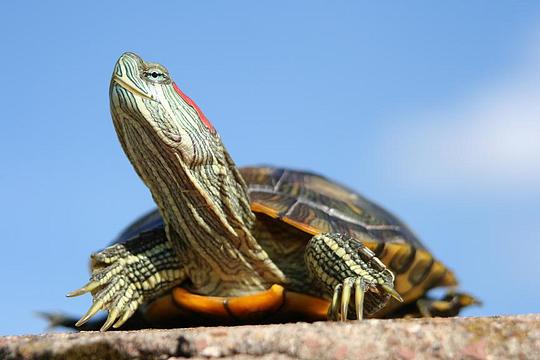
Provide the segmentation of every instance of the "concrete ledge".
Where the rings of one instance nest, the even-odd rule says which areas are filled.
[[[257,357],[265,359],[378,359],[385,358],[409,360],[414,359],[531,359],[540,357],[540,314],[516,316],[472,318],[385,320],[366,320],[359,323],[340,323],[330,322],[251,326],[113,332],[53,333],[40,335],[0,337],[0,359],[130,359],[218,358],[251,359]]]

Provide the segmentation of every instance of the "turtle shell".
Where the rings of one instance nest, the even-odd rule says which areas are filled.
[[[386,306],[373,316],[378,317],[391,316],[392,312],[404,304],[410,303],[421,297],[428,290],[434,287],[456,285],[457,281],[452,272],[443,264],[435,259],[428,250],[404,223],[388,211],[349,188],[314,173],[274,167],[247,167],[239,169],[247,184],[253,212],[287,224],[309,235],[332,232],[350,235],[355,240],[367,245],[395,275],[395,288],[404,300],[403,304],[393,300]],[[155,210],[138,220],[123,232],[115,242],[123,242],[142,232],[163,229],[164,224],[159,212]],[[199,298],[190,298],[184,291],[182,295],[185,307],[190,308],[189,301],[201,303]],[[224,302],[223,298],[214,298],[216,306]],[[289,302],[306,302],[296,297]]]
[[[349,188],[317,174],[280,168],[266,167],[247,167],[240,170],[248,185],[252,210],[256,213],[262,213],[291,225],[309,234],[328,233],[332,232],[346,234],[368,246],[395,275],[395,287],[404,300],[403,304],[392,299],[390,303],[373,316],[379,317],[388,315],[397,308],[418,299],[429,289],[440,286],[453,286],[458,284],[453,273],[443,264],[434,258],[430,252],[404,223],[393,214]]]

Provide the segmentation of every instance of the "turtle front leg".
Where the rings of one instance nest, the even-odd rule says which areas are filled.
[[[349,236],[335,233],[316,234],[308,243],[305,254],[305,262],[312,279],[332,301],[328,311],[328,319],[333,320],[340,320],[344,321],[348,319],[350,299],[354,291],[356,319],[363,319],[363,313],[372,314],[382,308],[388,301],[390,297],[403,301],[394,288],[394,275],[375,255],[369,248]]]
[[[163,228],[139,234],[138,236],[124,243],[115,244],[101,251],[91,255],[91,277],[89,282],[79,289],[67,294],[68,297],[78,296],[89,292],[93,295],[93,304],[85,315],[77,322],[76,327],[84,324],[100,310],[110,310],[107,319],[100,331],[105,331],[111,326],[118,328],[128,320],[141,305],[157,297],[181,282],[186,278],[178,257],[167,239]]]

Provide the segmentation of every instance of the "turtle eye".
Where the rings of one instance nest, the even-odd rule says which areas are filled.
[[[169,76],[159,68],[151,68],[144,71],[143,70],[143,75],[146,80],[151,82],[158,83],[164,83],[168,81],[169,80]]]

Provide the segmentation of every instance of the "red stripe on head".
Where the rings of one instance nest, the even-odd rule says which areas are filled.
[[[183,100],[189,105],[193,108],[194,108],[202,122],[208,129],[212,134],[215,134],[216,132],[215,128],[204,114],[197,104],[190,98],[182,92],[178,86],[173,82],[172,84],[174,89],[178,95],[180,95]]]

